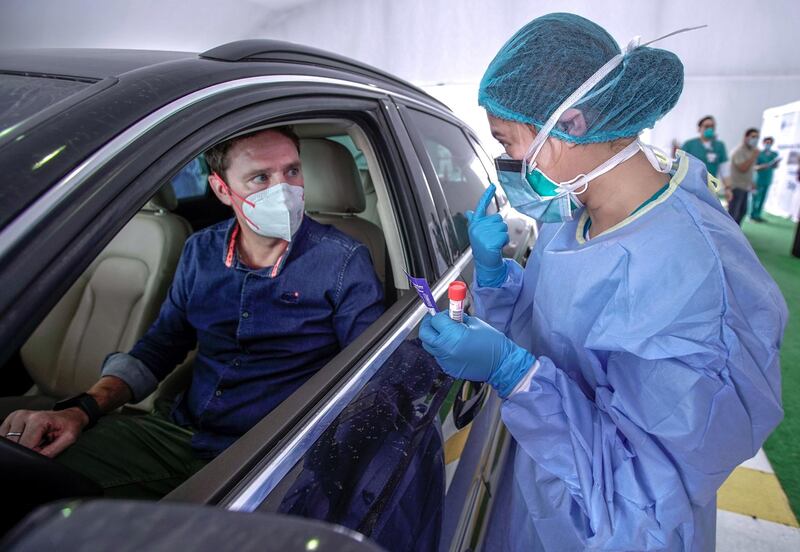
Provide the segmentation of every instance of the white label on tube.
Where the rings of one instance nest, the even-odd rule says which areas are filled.
[[[455,300],[451,299],[449,303],[449,315],[451,319],[457,322],[463,322],[463,300]]]

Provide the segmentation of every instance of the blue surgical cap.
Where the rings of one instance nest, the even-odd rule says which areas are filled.
[[[614,39],[600,26],[580,16],[566,13],[553,13],[535,19],[523,27],[502,47],[488,67],[480,83],[479,103],[490,114],[499,118],[533,125],[539,130],[555,110],[577,89],[602,66],[621,51]],[[625,55],[623,61],[573,106],[582,111],[587,124],[587,132],[579,136],[568,134],[557,125],[550,133],[557,138],[574,143],[594,143],[635,136],[645,128],[649,128],[675,105],[683,89],[683,65],[674,53],[655,48],[639,47]]]

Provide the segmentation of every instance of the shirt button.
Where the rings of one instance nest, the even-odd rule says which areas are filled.
[[[245,311],[244,310],[241,315],[242,318],[247,319],[249,316],[249,312]]]
[[[222,390],[219,390],[219,389],[215,391],[215,396],[220,397],[222,394]]]

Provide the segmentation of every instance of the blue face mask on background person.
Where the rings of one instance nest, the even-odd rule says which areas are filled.
[[[706,128],[703,132],[703,136],[707,139],[713,139],[715,135],[715,132],[714,128]]]

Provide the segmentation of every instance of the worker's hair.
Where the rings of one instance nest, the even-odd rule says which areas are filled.
[[[774,143],[775,140],[774,139],[772,136],[765,136],[762,141],[764,141],[764,142],[768,140]]]
[[[715,121],[714,117],[710,115],[708,115],[703,117],[698,121],[698,122],[697,126],[700,127],[705,121],[710,119],[713,123]]]
[[[755,128],[748,128],[745,132],[745,137],[752,133],[759,133],[759,130]]]
[[[299,154],[300,150],[300,139],[294,131],[294,127],[290,125],[285,125],[264,129],[260,129],[251,133],[241,135],[219,143],[208,150],[204,153],[204,157],[211,173],[215,173],[224,179],[226,178],[225,173],[229,166],[227,154],[233,145],[239,141],[252,137],[262,132],[273,131],[283,135],[292,140]]]

